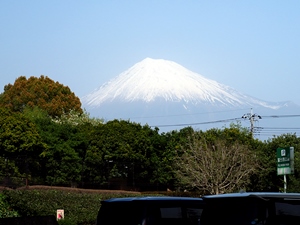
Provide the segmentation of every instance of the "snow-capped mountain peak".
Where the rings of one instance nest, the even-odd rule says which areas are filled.
[[[208,79],[201,75],[191,71],[174,62],[162,59],[155,59],[147,58],[137,63],[130,68],[97,89],[93,92],[82,98],[82,103],[90,107],[97,107],[106,102],[111,102],[115,100],[128,102],[141,101],[150,103],[158,99],[164,99],[165,101],[180,102],[196,104],[203,103],[215,105],[234,106],[245,106],[258,105],[269,108],[276,108],[280,106],[272,105],[241,93],[227,86],[210,79]]]

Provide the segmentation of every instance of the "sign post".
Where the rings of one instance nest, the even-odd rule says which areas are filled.
[[[294,147],[287,147],[285,148],[277,148],[277,175],[284,175],[284,192],[286,193],[287,188],[287,184],[286,175],[289,174],[293,174],[294,172]]]

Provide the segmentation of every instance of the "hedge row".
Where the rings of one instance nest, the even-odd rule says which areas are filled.
[[[141,193],[135,192],[111,191],[105,191],[87,190],[67,188],[61,188],[33,187],[15,190],[7,189],[2,191],[2,195],[5,196],[5,200],[11,210],[17,212],[19,216],[23,217],[28,216],[39,216],[56,215],[56,209],[64,209],[65,222],[68,221],[67,224],[82,225],[94,225],[96,220],[97,213],[99,209],[101,200],[103,200],[115,197],[141,196]],[[62,220],[60,224],[64,224]]]
[[[200,197],[200,194],[195,192],[148,192],[146,193],[117,190],[100,190],[82,189],[62,187],[36,186],[29,186],[24,188],[14,189],[0,189],[1,194],[6,205],[12,213],[5,215],[8,217],[15,216],[19,216],[23,217],[28,216],[32,217],[35,216],[45,216],[54,215],[56,218],[56,213],[57,209],[63,209],[65,218],[63,221],[59,221],[59,224],[63,225],[94,225],[96,220],[97,214],[101,204],[101,200],[120,197],[151,196],[160,196],[158,195],[171,196]]]

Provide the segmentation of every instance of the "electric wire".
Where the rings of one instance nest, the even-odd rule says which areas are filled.
[[[242,118],[233,118],[231,119],[227,119],[221,120],[211,121],[203,122],[193,123],[177,124],[170,124],[158,125],[154,125],[150,127],[165,127],[180,126],[188,126],[199,125],[210,124],[224,122],[230,122],[239,120]]]
[[[198,115],[213,114],[224,113],[228,112],[245,111],[245,109],[238,109],[234,110],[229,110],[217,111],[209,112],[193,113],[179,114],[163,115],[146,116],[134,117],[129,118],[132,119],[137,119],[144,118],[142,119],[149,118],[155,118],[174,117],[191,116]]]
[[[257,136],[257,135],[262,136],[273,136],[277,134],[281,135],[283,133],[297,133],[296,131],[300,132],[300,127],[254,127],[254,129],[253,134]],[[210,121],[194,123],[171,124],[165,124],[149,126],[152,127],[173,127],[188,126],[203,125],[207,124],[222,123],[220,122],[226,123],[234,121],[239,121],[247,119],[245,118],[240,117],[242,118],[235,118],[219,120],[214,121]],[[263,116],[259,117],[263,119],[266,118],[272,118],[270,119],[279,118],[291,118],[300,117],[300,115],[274,115],[268,116]]]
[[[287,118],[300,117],[300,115],[273,115],[269,116],[260,116],[263,118]]]

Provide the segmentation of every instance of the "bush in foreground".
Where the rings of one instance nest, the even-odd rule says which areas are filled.
[[[59,189],[36,189],[28,188],[30,189],[12,190],[3,190],[2,194],[5,196],[6,201],[9,206],[14,212],[18,212],[19,216],[37,216],[56,215],[56,209],[63,209],[65,218],[63,221],[59,221],[59,224],[78,225],[84,225],[95,224],[97,215],[100,205],[100,201],[103,200],[115,197],[122,197],[137,196],[142,194],[135,192],[111,192],[113,191],[105,192],[106,191],[101,192],[84,190],[63,188]]]

